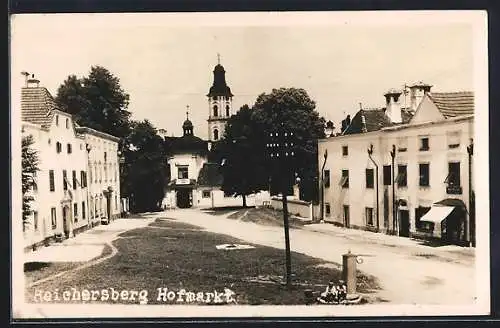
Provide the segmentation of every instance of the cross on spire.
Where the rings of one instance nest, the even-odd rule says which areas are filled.
[[[220,53],[217,53],[218,63],[219,65],[220,63]]]
[[[189,105],[186,105],[187,110],[186,108],[186,115],[188,121],[189,118]]]

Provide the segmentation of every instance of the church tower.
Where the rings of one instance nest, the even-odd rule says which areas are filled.
[[[232,114],[232,99],[233,95],[229,87],[226,83],[225,76],[225,69],[220,63],[220,55],[218,55],[218,63],[215,67],[213,72],[214,76],[213,84],[210,88],[208,95],[207,93],[209,110],[208,127],[208,141],[217,141],[221,139],[224,133],[226,123]]]

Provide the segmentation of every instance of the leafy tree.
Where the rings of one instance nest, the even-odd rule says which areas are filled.
[[[34,180],[34,176],[39,169],[38,167],[39,161],[38,155],[37,151],[32,148],[34,141],[32,135],[22,137],[22,182],[23,204],[22,223],[23,221],[23,230],[25,230],[28,223],[28,216],[32,213],[30,203],[35,199],[28,193],[36,186],[36,181]]]
[[[123,183],[123,189],[125,193],[131,197],[130,201],[132,210],[136,212],[153,211],[158,209],[164,196],[164,187],[167,180],[167,168],[165,162],[166,155],[164,149],[163,140],[157,133],[157,129],[147,120],[131,123],[131,132],[127,139],[127,143],[132,146],[124,150],[125,162],[124,173],[127,178]]]
[[[131,113],[127,110],[129,102],[129,96],[122,88],[120,84],[120,80],[104,67],[98,66],[92,66],[89,75],[78,79],[74,74],[69,76],[58,89],[56,99],[56,103],[65,111],[73,115],[77,124],[88,127],[122,138],[128,135],[130,128],[130,117]],[[120,149],[122,149],[126,146],[122,142]]]
[[[263,166],[262,157],[259,140],[260,131],[260,127],[257,122],[253,119],[253,110],[245,104],[239,111],[228,120],[225,130],[224,137],[218,147],[224,158],[224,163],[222,173],[224,178],[222,188],[226,195],[238,196],[242,196],[243,200],[243,206],[246,207],[246,196],[259,191],[265,188],[265,172]]]
[[[283,168],[279,168],[278,177],[289,173],[289,186],[293,183],[295,173],[301,179],[300,183],[301,197],[306,200],[317,201],[318,197],[318,181],[317,140],[324,137],[325,120],[315,110],[315,103],[303,88],[281,88],[272,90],[270,94],[264,94],[259,95],[253,107],[254,111],[253,117],[258,123],[261,129],[260,137],[261,153],[265,153],[265,147],[269,140],[268,135],[279,127],[286,131],[294,133],[295,153],[294,160],[286,163],[289,164],[290,172],[284,172]],[[280,182],[275,179],[271,182],[273,190],[279,190],[280,186],[275,185]],[[273,171],[269,160],[268,170]]]

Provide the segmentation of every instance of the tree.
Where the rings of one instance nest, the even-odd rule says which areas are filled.
[[[301,198],[311,201],[317,201],[318,197],[318,182],[317,139],[325,137],[324,131],[325,121],[315,110],[315,102],[312,100],[304,89],[296,88],[282,88],[278,89],[273,89],[270,94],[264,94],[259,95],[253,107],[254,111],[253,117],[258,123],[261,129],[260,135],[261,153],[265,153],[265,147],[269,139],[267,139],[270,133],[280,126],[286,131],[293,132],[295,141],[295,157],[291,169],[300,179]],[[276,185],[279,181],[272,181],[272,189],[277,190],[282,189]],[[291,176],[289,181],[291,186],[293,177]],[[273,167],[268,166],[268,170],[271,171]],[[280,172],[280,174],[285,174],[285,172]]]
[[[74,75],[69,76],[58,89],[57,95],[55,101],[62,110],[71,114],[77,124],[110,134],[120,138],[119,145],[119,149],[120,153],[125,153],[129,145],[127,142],[131,127],[130,114],[127,110],[129,102],[129,96],[122,88],[120,84],[120,80],[104,67],[98,66],[92,66],[88,76],[79,78]],[[121,194],[128,197],[130,189],[123,188],[130,184],[127,180],[128,171],[123,171],[120,176],[121,184]]]
[[[120,80],[104,67],[98,66],[92,66],[88,77],[78,78],[74,75],[70,75],[58,89],[57,95],[55,100],[61,109],[73,115],[77,124],[88,127],[122,138],[128,135],[130,128],[130,117],[131,113],[127,110],[129,102],[129,96],[122,88],[120,84]],[[122,143],[120,149],[127,147]]]
[[[36,182],[34,178],[37,171],[39,171],[38,164],[39,166],[39,160],[37,151],[32,148],[34,141],[32,135],[22,137],[22,183],[23,205],[22,219],[23,225],[23,230],[25,230],[28,223],[28,216],[32,213],[31,207],[31,203],[34,199],[29,192],[36,186]]]
[[[224,159],[224,164],[222,170],[223,178],[223,184],[222,188],[226,195],[237,196],[242,196],[243,200],[243,206],[246,207],[246,196],[259,191],[265,188],[265,172],[263,168],[263,158],[261,152],[259,140],[260,128],[258,124],[253,118],[253,110],[248,107],[248,105],[244,105],[239,111],[228,120],[225,130],[224,137],[218,146]]]
[[[130,195],[132,210],[136,212],[152,211],[157,210],[164,196],[164,189],[166,180],[167,169],[165,161],[166,155],[164,149],[163,140],[157,133],[157,129],[147,120],[131,123],[131,132],[127,139],[126,143],[133,146],[124,150],[125,162],[124,173],[127,178],[123,182],[123,189],[126,194]]]

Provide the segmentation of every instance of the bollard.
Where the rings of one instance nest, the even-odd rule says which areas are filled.
[[[345,281],[347,289],[347,294],[356,294],[356,289],[357,280],[356,273],[357,272],[356,265],[357,255],[351,253],[350,249],[347,254],[343,254],[343,261],[342,272],[343,280]]]

